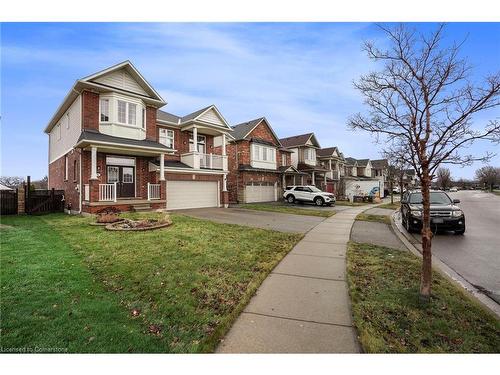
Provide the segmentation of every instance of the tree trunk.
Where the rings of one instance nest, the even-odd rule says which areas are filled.
[[[432,276],[432,256],[431,249],[432,233],[430,225],[430,186],[431,182],[428,167],[426,166],[422,166],[422,177],[421,181],[422,203],[423,207],[422,218],[422,254],[423,258],[422,263],[422,268],[420,292],[420,297],[422,301],[426,302],[430,301]]]
[[[390,188],[391,194],[390,192],[391,196],[391,204],[395,203],[394,202],[393,193],[393,182],[391,178]]]

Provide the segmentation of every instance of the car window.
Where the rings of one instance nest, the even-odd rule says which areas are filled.
[[[295,187],[295,191],[303,191],[303,187]]]
[[[441,204],[446,205],[452,203],[451,199],[450,199],[446,193],[442,192],[431,192],[430,195],[430,204],[438,205]],[[410,195],[410,204],[421,204],[422,202],[422,194],[420,193],[414,193]]]
[[[292,190],[293,188],[293,186],[287,186],[286,185],[285,190]]]
[[[311,190],[309,191],[317,192],[321,192],[321,190],[316,187],[312,186],[308,188]]]
[[[305,187],[304,186],[303,191],[308,192],[312,192],[311,188],[309,187]]]

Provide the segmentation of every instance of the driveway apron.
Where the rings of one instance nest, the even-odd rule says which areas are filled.
[[[351,229],[356,216],[371,206],[361,206],[347,209],[325,220],[313,228],[275,268],[262,284],[217,349],[218,353],[356,353],[360,350],[352,320],[346,275],[346,251]]]

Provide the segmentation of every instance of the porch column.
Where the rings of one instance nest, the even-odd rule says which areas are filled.
[[[226,134],[224,133],[222,133],[222,168],[224,171],[228,170],[228,165],[226,153]]]
[[[229,207],[229,194],[227,190],[227,174],[224,174],[223,177],[223,182],[222,201],[224,209]]]
[[[223,192],[227,191],[227,174],[224,174],[223,177]]]
[[[315,186],[315,173],[313,170],[312,175],[312,185]]]
[[[164,160],[164,153],[161,153],[160,156],[160,174],[159,179],[160,181],[164,181],[165,179]]]
[[[91,175],[90,179],[95,180],[97,180],[98,179],[97,174],[97,147],[93,147],[95,146],[91,147]]]
[[[197,132],[197,128],[195,125],[193,128],[193,151],[197,152],[197,136],[198,136]]]
[[[327,179],[327,175],[328,174],[324,173],[324,182],[326,188]]]

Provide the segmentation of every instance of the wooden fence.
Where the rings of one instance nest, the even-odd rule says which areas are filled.
[[[0,215],[12,215],[18,213],[18,190],[0,190]]]

